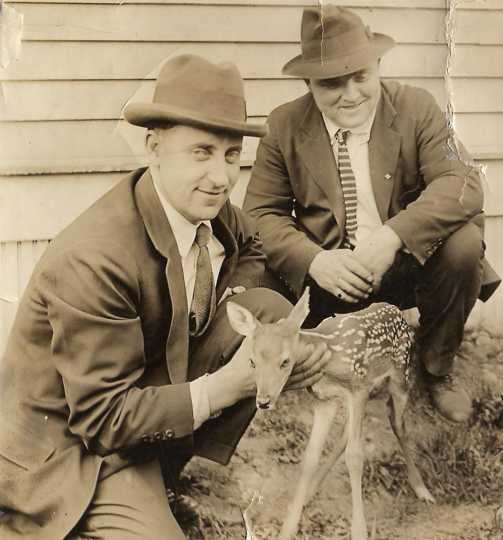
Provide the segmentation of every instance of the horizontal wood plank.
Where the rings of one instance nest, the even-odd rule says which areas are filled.
[[[3,82],[3,102],[0,102],[0,120],[11,121],[65,120],[119,119],[124,105],[129,101],[151,101],[154,87],[154,81],[96,81],[57,81]],[[249,116],[266,116],[277,106],[305,94],[308,89],[303,81],[296,79],[281,79],[279,80],[249,80],[245,82],[245,92],[247,99],[247,108]],[[491,80],[488,84],[461,80],[454,84],[454,101],[457,112],[492,111],[503,111],[503,101],[500,97],[501,86],[497,80]],[[401,82],[425,88],[433,94],[441,106],[445,107],[445,85],[443,79],[406,79]],[[484,91],[472,101],[470,91]]]
[[[59,175],[0,178],[1,193],[0,200],[0,242],[22,241],[36,239],[51,239],[64,227],[114,185],[124,176],[120,174],[92,174],[78,175]]]
[[[477,113],[473,114],[456,114],[455,119],[455,126],[456,132],[467,148],[474,154],[491,151],[496,152],[500,151],[503,146],[502,135],[503,117],[503,113]]]
[[[298,42],[302,8],[298,6],[221,5],[217,6],[184,4],[173,5],[137,4],[102,5],[92,4],[58,4],[57,8],[50,4],[18,3],[15,8],[25,16],[24,40],[78,40],[104,41],[115,40],[150,41],[187,40],[191,41],[270,42]],[[445,41],[444,10],[416,9],[410,12],[415,24],[403,24],[406,9],[396,8],[377,8],[355,8],[372,30],[390,34],[399,42],[412,43],[436,43]],[[502,44],[503,10],[459,10],[456,14],[455,37],[457,43]]]
[[[214,62],[231,60],[237,64],[244,78],[281,78],[281,67],[300,52],[300,46],[295,43],[277,43],[273,45],[266,43],[187,43],[181,42],[165,43],[97,42],[42,42],[24,42],[21,59],[0,70],[0,79],[5,80],[25,80],[132,79],[155,78],[160,64],[170,56],[181,54],[198,54]],[[445,44],[399,44],[385,55],[382,61],[381,72],[384,77],[440,77],[444,75],[447,50]],[[487,69],[482,76],[497,74],[503,76],[503,65],[498,73],[486,61]],[[471,46],[460,46],[456,52],[462,67],[463,50]],[[481,47],[476,47],[469,57],[474,57]]]
[[[144,5],[122,4],[117,5],[75,4],[26,4],[18,3],[15,8],[25,16],[24,40],[143,41],[213,41],[236,42],[298,42],[299,38],[302,8],[297,6],[231,6],[227,5],[215,6],[181,4],[177,5]],[[360,14],[373,31],[391,34],[398,42],[413,43],[437,43],[445,41],[444,28],[444,12],[440,10],[419,9],[413,11],[414,24],[404,25],[404,9],[356,8],[355,12]],[[474,11],[474,25],[490,23],[491,12]]]
[[[90,172],[100,170],[108,171],[130,169],[145,163],[144,145],[144,130],[130,125],[123,121],[103,120],[92,121],[16,122],[6,122],[0,125],[0,140],[6,141],[0,148],[0,174],[19,174],[43,172]],[[460,113],[455,116],[456,132],[467,147],[473,154],[490,153],[498,155],[503,153],[503,144],[501,138],[502,113],[478,113],[470,114]],[[254,161],[258,140],[245,136],[242,160],[247,161]],[[266,117],[257,117],[250,119],[254,122],[263,123]]]
[[[0,243],[0,275],[2,278],[0,281],[0,357],[2,356],[7,340],[9,332],[14,321],[20,299],[22,295],[36,263],[48,245],[47,241],[29,240],[25,242],[18,242]]]
[[[107,42],[28,41],[23,43],[21,58],[0,71],[0,80],[105,79],[141,79],[155,74],[156,67],[169,56],[177,54],[196,54],[206,57],[214,62],[230,60],[237,64],[244,78],[276,78],[281,76],[281,69],[284,64],[299,53],[299,44],[292,43],[213,43],[161,42],[157,43]],[[386,77],[438,77],[444,75],[447,50],[445,44],[399,44],[384,56],[381,67],[381,74]],[[503,47],[457,44],[452,71],[453,77],[503,77]]]
[[[487,246],[486,253],[487,258],[500,276],[503,276],[503,251],[501,248],[501,239],[503,235],[503,216],[486,218],[485,227],[485,241]],[[503,285],[500,285],[496,292],[487,302],[483,304],[481,314],[481,326],[485,328],[493,334],[503,337]]]
[[[67,225],[124,177],[125,173],[93,174],[47,175],[21,177],[0,177],[0,242],[24,241],[38,239],[51,239]],[[240,177],[231,195],[231,201],[238,206],[242,206],[251,168],[242,168]]]
[[[337,5],[351,8],[358,7],[405,8],[416,9],[425,8],[445,10],[446,6],[445,0],[338,0]],[[264,5],[297,6],[318,5],[318,3],[307,0],[191,0],[191,4],[202,5]],[[502,10],[501,0],[458,0],[457,10]],[[52,4],[117,4],[118,0],[65,0],[43,0],[43,3]],[[146,5],[185,4],[187,0],[120,0],[120,4],[127,4]],[[8,4],[29,3],[40,3],[42,0],[9,0]]]
[[[8,333],[10,329],[16,313],[19,296],[18,292],[17,257],[17,245],[12,243],[6,244],[0,243],[0,275],[2,278],[0,281],[0,355],[1,355],[3,347],[7,339]]]
[[[491,44],[503,44],[503,10],[493,11],[457,11],[455,21],[455,39],[456,43]]]
[[[10,121],[118,119],[124,104],[135,95],[141,82],[135,81],[40,81],[36,82],[3,82],[4,101],[0,105],[0,119]],[[501,96],[503,80],[459,79],[453,81],[453,91],[452,98],[455,111],[461,113],[486,112],[503,112],[503,100]],[[254,116],[267,116],[273,108],[305,93],[306,87],[303,81],[282,79],[274,81],[248,80],[245,85],[249,115]],[[445,106],[445,88],[443,79],[401,79],[404,83],[425,88],[434,95],[441,107]],[[154,83],[149,81],[144,84],[146,94],[151,95]]]
[[[503,77],[503,46],[479,45],[465,45],[457,44],[455,47],[455,54],[453,60],[451,75],[455,77]]]
[[[1,194],[0,199],[0,242],[51,238],[102,195],[123,178],[125,173],[94,173],[86,174],[22,176],[0,177]],[[486,197],[485,208],[487,216],[503,216],[503,160],[486,163],[485,176],[483,183]],[[235,205],[242,206],[251,170],[249,166],[241,170],[240,178],[230,198]]]
[[[489,161],[480,161],[479,163],[484,166],[483,171],[482,183],[484,188],[485,201],[484,208],[487,216],[503,216],[503,159],[499,160]]]

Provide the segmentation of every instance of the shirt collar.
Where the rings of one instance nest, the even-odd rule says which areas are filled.
[[[354,135],[358,137],[362,143],[368,143],[370,138],[370,134],[375,117],[377,108],[377,103],[369,116],[364,123],[356,127],[349,130],[351,135]],[[345,129],[338,126],[329,118],[323,112],[322,114],[323,120],[326,128],[329,134],[331,141],[333,141],[335,134],[341,129]]]
[[[202,223],[206,224],[212,232],[211,221],[205,220],[194,224],[189,221],[172,206],[162,193],[160,189],[160,173],[158,167],[154,166],[150,166],[150,170],[155,190],[159,198],[173,232],[180,256],[184,258],[187,256],[194,242],[198,226]]]

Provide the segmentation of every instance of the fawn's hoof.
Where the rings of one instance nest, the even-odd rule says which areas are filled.
[[[436,502],[435,498],[433,496],[428,489],[424,486],[421,486],[415,489],[416,496],[419,498],[417,499],[424,501],[428,503],[435,504]]]

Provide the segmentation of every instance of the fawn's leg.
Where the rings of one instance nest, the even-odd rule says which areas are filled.
[[[357,390],[354,394],[348,393],[348,440],[345,453],[345,457],[346,463],[349,473],[351,485],[353,510],[352,516],[351,535],[352,540],[365,540],[368,538],[362,496],[362,484],[363,462],[364,458],[362,444],[362,427],[365,410],[365,406],[368,399],[368,390]]]
[[[327,461],[320,466],[313,477],[308,489],[306,504],[313,498],[325,478],[335,465],[341,456],[347,446],[348,434],[348,424],[346,420],[340,432],[337,442],[337,446],[333,450],[328,457]]]
[[[308,490],[318,466],[323,448],[336,412],[337,406],[335,402],[327,401],[316,404],[314,411],[314,416],[312,429],[307,447],[303,459],[301,476],[296,491],[294,499],[289,507],[287,516],[284,522],[279,538],[281,540],[289,540],[295,536],[301,517],[303,508],[307,501]]]
[[[420,473],[413,460],[406,428],[404,420],[404,413],[408,399],[408,395],[407,390],[401,382],[391,379],[389,386],[391,397],[388,403],[390,421],[393,431],[399,442],[406,462],[409,483],[418,498],[428,502],[435,503],[435,500],[425,485]]]

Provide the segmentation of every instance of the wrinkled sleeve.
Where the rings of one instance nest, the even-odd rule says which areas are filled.
[[[271,116],[268,121],[269,133],[261,141],[258,148],[256,162],[253,169],[244,204],[244,209],[255,218],[263,243],[269,266],[276,272],[296,295],[300,297],[312,260],[323,249],[310,239],[299,227],[293,214],[294,206],[294,194],[283,154],[278,141],[277,133],[281,128],[276,123],[275,117]]]
[[[415,136],[418,152],[418,170],[424,181],[425,187],[420,196],[403,210],[386,222],[398,235],[408,249],[423,265],[447,237],[482,211],[483,195],[479,174],[470,157],[460,142],[456,143],[453,136],[449,131],[447,120],[431,95],[423,90],[416,89],[414,103],[409,104],[409,109],[415,113]]]
[[[104,455],[144,442],[182,437],[192,433],[193,417],[189,383],[141,388],[136,385],[145,370],[144,339],[137,309],[140,293],[139,274],[131,257],[112,243],[97,246],[79,245],[60,255],[49,271],[40,275],[39,279],[53,333],[51,348],[54,364],[62,379],[69,410],[68,423],[70,431],[82,439],[89,451]]]

